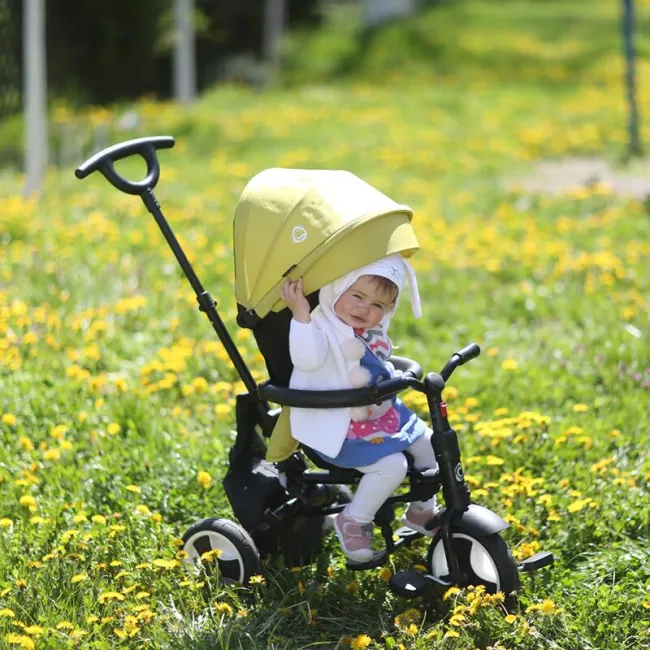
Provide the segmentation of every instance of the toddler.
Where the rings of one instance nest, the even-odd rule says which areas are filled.
[[[387,330],[406,279],[409,285],[413,314],[420,317],[420,304],[414,272],[406,260],[395,254],[356,270],[323,287],[319,294],[319,306],[312,312],[302,290],[302,282],[286,280],[280,294],[292,313],[289,346],[294,368],[289,386],[296,389],[325,390],[360,387],[387,379],[396,373],[389,359],[393,348]],[[345,555],[356,562],[368,562],[375,556],[371,548],[374,516],[379,508],[405,478],[408,467],[404,451],[409,451],[418,470],[436,468],[437,464],[431,443],[431,429],[395,396],[378,406],[331,409],[290,408],[291,433],[295,439],[311,448],[324,460],[339,467],[356,468],[363,474],[353,499],[335,519],[334,527]],[[431,537],[436,532],[426,530],[424,526],[436,513],[436,501],[434,497],[427,502],[412,502],[402,518],[402,524]]]

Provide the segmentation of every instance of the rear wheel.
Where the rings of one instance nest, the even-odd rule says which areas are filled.
[[[215,572],[225,582],[247,584],[251,576],[261,573],[260,559],[258,549],[250,536],[241,526],[227,519],[208,518],[196,523],[186,531],[182,538],[184,545],[183,549],[187,555],[183,562],[190,568],[201,568],[210,573]]]
[[[519,589],[520,585],[518,569],[509,547],[498,533],[477,537],[459,529],[451,529],[452,545],[458,559],[459,567],[462,572],[467,574],[467,585],[485,585],[487,593],[495,593],[501,591],[507,595]],[[433,576],[443,579],[449,574],[449,570],[440,531],[432,539],[427,558],[427,564],[430,572]]]

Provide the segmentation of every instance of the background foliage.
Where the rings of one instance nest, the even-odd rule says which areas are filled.
[[[637,650],[650,642],[648,395],[650,384],[650,268],[650,222],[645,202],[617,195],[599,180],[554,194],[525,192],[517,183],[538,158],[576,156],[620,157],[626,137],[621,54],[616,39],[617,7],[596,1],[587,15],[582,3],[473,2],[446,5],[382,32],[348,80],[324,83],[355,41],[336,25],[310,39],[298,33],[287,51],[322,52],[319,81],[260,92],[241,86],[218,86],[190,108],[150,99],[117,107],[77,111],[58,103],[52,116],[61,124],[104,126],[112,140],[171,132],[178,145],[161,154],[162,178],[155,194],[258,379],[264,377],[264,366],[247,332],[236,330],[232,288],[231,219],[238,197],[250,176],[270,166],[347,168],[413,208],[422,250],[415,259],[426,313],[421,322],[402,311],[390,332],[402,352],[437,370],[454,350],[474,339],[484,348],[481,357],[459,371],[446,393],[474,497],[512,522],[506,537],[519,558],[544,548],[557,554],[556,566],[533,577],[524,575],[519,609],[508,614],[499,601],[476,590],[435,590],[417,601],[403,601],[386,590],[389,573],[422,562],[426,543],[394,557],[383,570],[351,574],[331,536],[318,563],[293,572],[272,559],[251,589],[233,589],[183,570],[177,540],[187,526],[206,515],[230,516],[220,483],[233,433],[233,398],[241,386],[151,219],[137,199],[119,194],[98,177],[78,183],[69,168],[51,169],[41,201],[22,199],[20,174],[0,172],[0,636],[8,647],[81,648],[535,648]],[[440,42],[439,69],[412,52],[401,66],[387,66],[387,50],[398,56],[422,24]],[[640,98],[643,111],[649,107],[647,42],[641,39]],[[293,82],[311,77],[315,53],[290,68]],[[129,161],[121,170],[137,178],[143,171],[138,161]]]

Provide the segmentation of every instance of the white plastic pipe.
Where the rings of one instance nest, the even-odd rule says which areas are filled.
[[[263,59],[274,66],[278,63],[280,50],[279,46],[284,29],[285,17],[285,0],[266,0],[265,7],[263,38]]]
[[[194,0],[174,0],[175,18],[175,44],[173,64],[173,90],[175,99],[182,103],[192,103],[196,96],[196,80],[195,35],[193,18],[194,6]]]
[[[23,74],[25,138],[24,150],[25,182],[24,191],[27,196],[40,191],[48,161],[46,92],[47,94],[46,65],[45,6],[44,0],[23,0],[23,48],[24,70]]]

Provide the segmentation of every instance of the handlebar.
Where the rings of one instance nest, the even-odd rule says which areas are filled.
[[[75,176],[79,179],[83,179],[95,171],[100,171],[109,182],[119,190],[131,195],[142,195],[148,190],[152,190],[156,185],[159,179],[160,171],[156,150],[174,147],[175,141],[172,136],[153,136],[126,141],[109,147],[94,155],[79,166],[75,171]],[[143,157],[147,165],[147,175],[142,181],[129,181],[119,174],[114,167],[115,162],[137,153]]]
[[[397,369],[402,371],[403,375],[390,378],[375,385],[354,389],[326,390],[297,390],[275,385],[265,382],[258,386],[258,393],[261,398],[284,406],[303,408],[341,408],[363,406],[379,403],[409,388],[425,393],[425,385],[421,380],[423,374],[422,367],[416,362],[406,358],[393,356],[389,359]],[[454,353],[440,375],[446,380],[458,366],[462,365],[480,354],[480,347],[473,343]],[[443,382],[440,388],[444,388]]]
[[[395,377],[371,386],[355,389],[327,390],[299,390],[282,387],[265,382],[258,386],[258,393],[261,398],[277,404],[291,407],[328,409],[363,406],[379,403],[391,397],[408,388],[423,391],[423,383],[408,374],[400,377]]]
[[[445,382],[448,379],[456,368],[479,356],[481,351],[479,345],[475,343],[471,343],[452,355],[451,359],[447,363],[441,372],[440,375]]]

